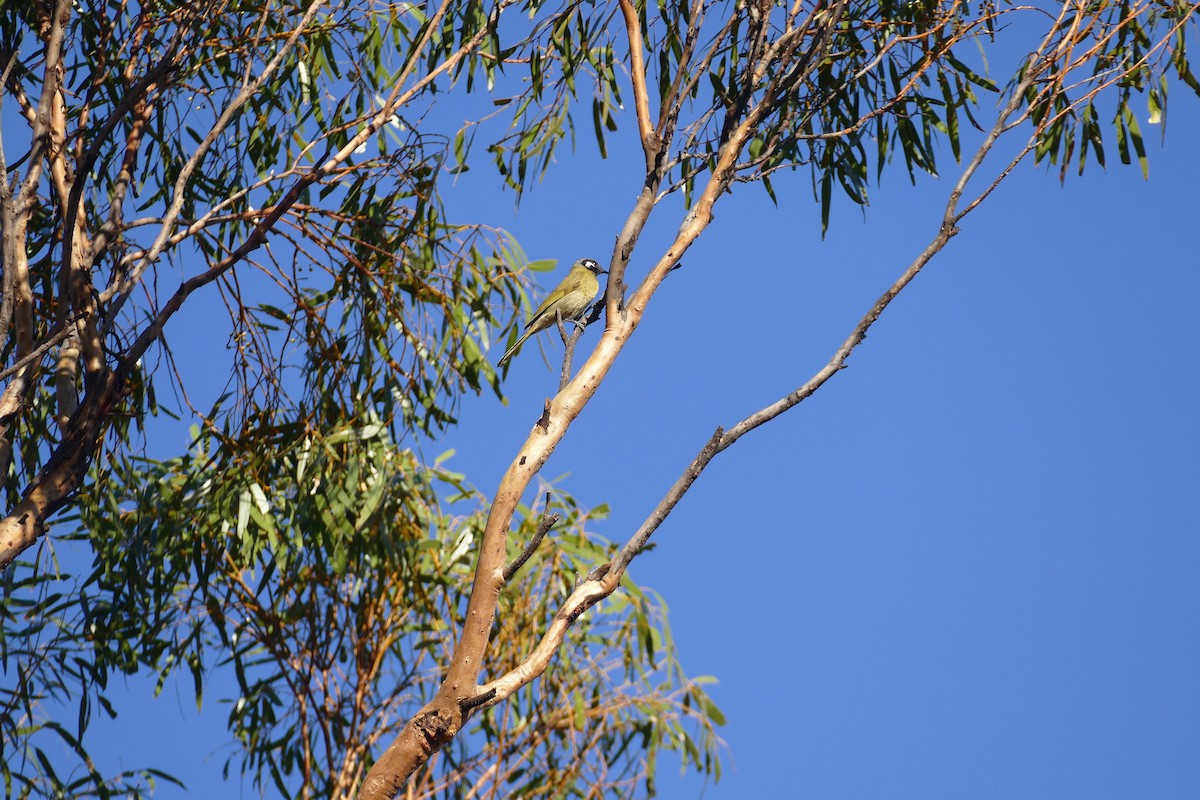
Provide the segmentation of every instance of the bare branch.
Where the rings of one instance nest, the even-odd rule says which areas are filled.
[[[533,476],[537,474],[581,411],[597,390],[626,341],[639,324],[649,300],[670,271],[712,219],[712,207],[732,179],[731,167],[770,105],[764,101],[751,110],[740,124],[732,126],[724,139],[715,169],[691,212],[686,215],[673,242],[646,277],[622,310],[618,308],[622,295],[621,274],[635,242],[651,212],[656,188],[661,179],[661,162],[648,177],[617,243],[606,299],[606,331],[576,376],[548,403],[546,410],[504,475],[495,496],[479,546],[475,577],[467,608],[465,624],[452,656],[447,675],[435,698],[411,720],[372,771],[362,791],[363,800],[393,796],[398,787],[439,744],[456,734],[462,723],[460,701],[477,695],[475,680],[485,653],[503,577],[507,536],[515,508]],[[580,605],[558,616],[531,660],[549,659],[573,619],[616,587],[620,575],[610,575],[608,588],[599,592],[595,581],[585,581],[571,597],[581,596]]]
[[[682,86],[689,73],[689,67],[704,18],[704,0],[693,0],[689,14],[689,25],[684,37],[683,47],[678,62],[678,68],[667,93],[661,98],[658,124],[656,128],[660,142],[673,140],[674,134],[674,125],[679,112],[678,100]],[[715,42],[708,52],[705,59],[706,65],[693,73],[695,77],[705,72],[715,52]],[[716,38],[718,42],[727,34],[735,17],[731,17],[725,27]]]
[[[632,0],[618,0],[623,15],[628,38],[631,63],[631,75],[639,132],[646,159],[647,172],[653,170],[653,165],[662,147],[662,142],[650,118],[648,91],[645,78],[646,70],[644,59],[640,20]]]
[[[542,540],[551,528],[561,520],[561,514],[547,512],[551,497],[548,491],[545,498],[547,510],[534,535],[518,557],[504,568],[503,578],[506,583],[515,575],[534,553]]]
[[[28,354],[17,361],[11,366],[0,371],[0,380],[6,379],[16,373],[29,364],[39,359],[48,351],[65,339],[71,331],[67,328],[60,327]]]
[[[939,230],[929,244],[862,318],[826,365],[801,387],[775,403],[747,417],[726,431],[719,427],[611,563],[600,566],[569,596],[532,653],[513,670],[479,688],[480,693],[495,692],[488,704],[500,702],[544,672],[565,637],[571,623],[589,608],[616,589],[629,564],[694,483],[713,458],[747,433],[802,402],[845,366],[846,361],[887,307],[957,232],[952,222],[962,219],[954,213],[963,191],[1021,103],[1024,90],[1041,72],[1031,66],[1026,75],[950,194]],[[1011,163],[1001,172],[1001,178],[1011,170]],[[1023,156],[1032,150],[1031,144],[1023,150]],[[993,183],[984,192],[991,192]]]
[[[8,171],[7,159],[3,143],[2,131],[0,131],[0,202],[6,202],[11,196],[11,190],[7,175]],[[14,49],[0,74],[0,109],[2,109],[5,93],[4,89],[7,85],[10,74],[17,61],[18,51]],[[7,323],[0,324],[0,330],[7,330]]]

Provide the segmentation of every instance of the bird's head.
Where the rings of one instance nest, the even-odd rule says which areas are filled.
[[[584,258],[574,263],[573,268],[584,268],[596,275],[601,274],[607,274],[607,270],[602,269],[599,264],[594,260],[589,258]]]

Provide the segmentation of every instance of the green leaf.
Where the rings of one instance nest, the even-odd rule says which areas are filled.
[[[1123,112],[1131,141],[1144,177],[1147,180],[1149,176],[1149,166],[1144,144],[1135,115],[1129,105],[1125,104]]]
[[[964,63],[957,59],[952,52],[948,50],[945,54],[946,60],[956,71],[970,82],[987,90],[993,92],[998,92],[999,90],[995,83],[986,78],[979,75],[970,68]]]

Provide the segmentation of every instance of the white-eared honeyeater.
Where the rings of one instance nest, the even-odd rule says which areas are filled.
[[[594,259],[584,258],[575,262],[564,279],[547,296],[533,314],[520,337],[498,361],[498,366],[504,364],[529,337],[556,324],[556,319],[561,316],[562,321],[573,321],[585,312],[599,292],[599,284],[596,275],[606,273]]]

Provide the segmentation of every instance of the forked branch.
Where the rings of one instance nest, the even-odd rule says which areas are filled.
[[[1033,84],[1040,71],[1032,65],[952,190],[936,233],[927,246],[870,308],[824,366],[804,384],[778,401],[746,417],[727,430],[718,427],[612,562],[595,571],[567,598],[532,653],[513,670],[479,688],[481,695],[495,691],[485,705],[499,703],[543,673],[549,665],[575,619],[617,588],[629,565],[715,457],[753,429],[773,419],[807,399],[845,366],[848,358],[864,340],[868,331],[891,303],[958,232],[956,225],[977,203],[960,213],[957,209],[962,195],[1002,132],[1008,129],[1022,102],[1025,88]],[[998,177],[982,191],[988,194],[1036,145],[1036,132],[1016,158],[1002,169]]]

